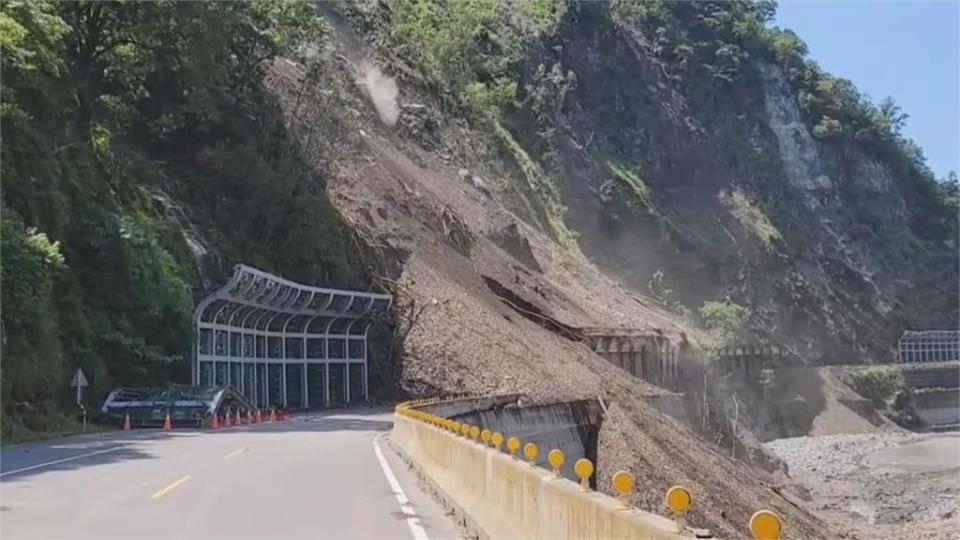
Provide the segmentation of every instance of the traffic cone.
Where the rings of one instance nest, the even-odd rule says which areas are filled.
[[[260,424],[262,422],[262,418],[260,408],[256,410],[255,418],[255,422],[256,424]]]
[[[230,427],[232,426],[231,417],[228,410],[227,412],[226,410],[224,417],[224,426],[226,427]]]
[[[129,414],[126,414],[125,417],[123,424],[123,430],[131,430],[131,427],[130,418]]]
[[[277,420],[275,408],[271,408],[270,413],[269,420],[270,422],[274,422]]]
[[[236,413],[235,424],[236,425],[238,426],[243,424],[242,418],[239,408]]]
[[[164,431],[168,431],[172,430],[172,425],[170,416],[169,412],[167,412],[165,418],[163,428]]]
[[[247,412],[246,416],[245,421],[248,424],[252,424],[254,423],[253,414],[249,409],[245,412]]]
[[[215,430],[219,429],[219,421],[218,416],[215,412],[212,416],[211,423],[211,429]]]

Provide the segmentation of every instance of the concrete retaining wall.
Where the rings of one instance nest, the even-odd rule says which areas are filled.
[[[482,411],[517,403],[521,396],[517,394],[483,397],[458,398],[447,401],[443,401],[420,407],[421,409],[446,418],[453,418],[476,411]]]
[[[960,362],[944,362],[940,363],[918,364],[906,364],[902,366],[904,385],[914,389],[937,388],[957,388],[960,384]]]
[[[520,406],[514,403],[500,404],[490,407],[477,407],[466,412],[450,415],[439,412],[432,406],[425,406],[424,410],[464,423],[479,426],[518,438],[522,441],[534,441],[545,450],[537,457],[536,464],[548,468],[547,452],[552,449],[559,449],[564,452],[569,466],[563,469],[564,477],[577,481],[571,465],[581,458],[586,458],[597,464],[597,443],[603,410],[595,399],[543,405]]]
[[[673,522],[664,517],[624,507],[619,501],[595,491],[585,491],[577,484],[566,479],[553,476],[550,472],[422,421],[397,414],[391,436],[392,442],[409,458],[446,498],[466,515],[470,524],[481,537],[499,539],[514,538],[554,540],[565,539],[635,539],[658,540],[690,538],[676,533]],[[545,454],[552,448],[542,445],[540,453]]]
[[[931,428],[938,428],[942,426],[955,426],[960,425],[960,389],[931,390],[913,393],[913,405],[918,418]]]

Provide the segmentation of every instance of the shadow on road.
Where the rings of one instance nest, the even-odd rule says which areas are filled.
[[[209,428],[175,428],[171,433],[152,428],[98,433],[10,446],[0,449],[0,483],[11,483],[23,480],[40,473],[63,471],[136,459],[156,459],[155,455],[149,451],[151,443],[172,439],[243,434],[316,433],[344,431],[379,433],[391,429],[393,421],[371,417],[383,418],[392,412],[391,407],[362,407],[299,413],[284,421],[228,427],[213,430]]]
[[[113,441],[96,445],[84,444],[49,444],[45,446],[28,449],[18,448],[4,449],[0,455],[2,466],[0,473],[0,483],[13,483],[27,479],[36,474],[58,471],[66,471],[87,467],[138,459],[155,459],[154,454],[134,445],[133,441]],[[141,437],[136,442],[148,440]],[[165,438],[162,436],[153,438]]]

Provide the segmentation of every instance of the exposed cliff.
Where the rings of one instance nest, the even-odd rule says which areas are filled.
[[[622,2],[600,3],[529,2],[518,5],[476,2],[468,9],[421,9],[430,2],[393,3],[390,10],[371,4],[354,10],[401,77],[435,90],[444,106],[460,111],[490,135],[485,158],[515,163],[492,173],[512,209],[568,247],[574,247],[633,290],[646,292],[653,275],[660,270],[677,312],[695,312],[703,302],[726,297],[751,309],[745,339],[783,343],[813,363],[888,360],[897,336],[905,328],[953,328],[957,326],[958,270],[956,183],[937,183],[916,147],[898,134],[905,116],[889,100],[875,106],[848,82],[825,73],[805,57],[805,46],[793,33],[766,27],[775,7],[770,2]],[[432,48],[414,49],[408,45],[431,28],[439,32]]]

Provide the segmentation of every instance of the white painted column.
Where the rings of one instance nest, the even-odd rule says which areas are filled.
[[[281,382],[282,404],[285,409],[287,406],[287,392],[286,369],[287,365],[285,361],[281,365]]]

